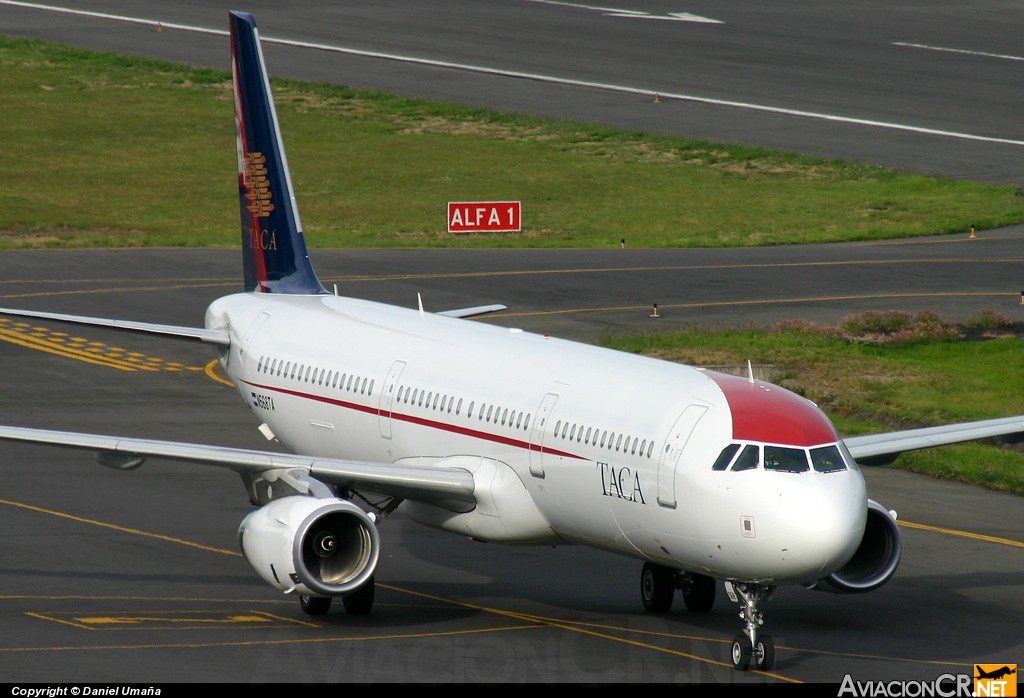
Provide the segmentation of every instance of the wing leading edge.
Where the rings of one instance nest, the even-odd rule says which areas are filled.
[[[472,473],[462,468],[411,464],[400,465],[315,457],[267,451],[240,449],[183,442],[176,442],[6,426],[0,426],[0,439],[93,451],[101,464],[120,469],[138,468],[147,457],[166,459],[227,468],[246,475],[258,475],[273,471],[301,470],[322,483],[350,489],[366,489],[401,498],[456,510],[468,510],[476,506],[475,481]]]
[[[1018,416],[876,434],[844,438],[844,442],[856,461],[866,465],[880,465],[892,462],[900,453],[916,450],[988,438],[1000,437],[1008,441],[1024,438],[1024,415]]]

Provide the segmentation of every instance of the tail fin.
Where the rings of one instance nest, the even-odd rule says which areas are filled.
[[[246,291],[293,294],[317,294],[326,292],[314,273],[308,257],[298,210],[255,21],[251,14],[231,11],[230,24],[239,182],[239,193],[245,285]]]

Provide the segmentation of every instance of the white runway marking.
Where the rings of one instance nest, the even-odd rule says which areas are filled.
[[[775,114],[829,122],[914,133],[923,135],[1015,146],[1024,146],[1023,140],[931,128],[913,125],[795,109],[777,106],[714,98],[691,94],[673,92],[656,87],[638,87],[580,80],[549,75],[428,59],[404,55],[370,51],[319,43],[268,37],[264,36],[260,39],[266,44],[275,44],[378,59],[505,77],[526,79],[540,82],[644,96],[658,95],[660,100],[675,100],[750,111]],[[225,36],[228,31],[141,18],[130,17],[10,0],[0,0],[0,4],[120,21],[178,30]]]
[[[1004,54],[1000,54],[970,50],[933,46],[928,45],[904,42],[894,42],[893,45],[939,52],[955,53],[988,58],[994,58],[1003,60],[1024,61],[1024,56],[1019,56]]]

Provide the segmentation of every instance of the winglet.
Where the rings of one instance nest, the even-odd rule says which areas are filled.
[[[255,21],[250,13],[230,11],[230,26],[242,237],[245,289],[252,292],[296,294],[319,294],[327,292],[316,277],[308,258],[302,227]]]

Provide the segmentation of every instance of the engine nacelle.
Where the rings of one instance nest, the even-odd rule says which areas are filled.
[[[323,499],[307,496],[287,496],[269,503],[246,516],[239,526],[239,544],[246,559],[267,583],[287,593],[324,597],[342,596],[354,592],[371,578],[379,559],[379,535],[375,525],[367,513],[350,502],[339,499]]]
[[[887,582],[894,574],[898,566],[901,554],[901,538],[897,523],[889,511],[873,500],[868,500],[868,509],[864,535],[860,544],[853,556],[841,569],[821,580],[811,588],[842,593],[860,593],[875,590]]]

